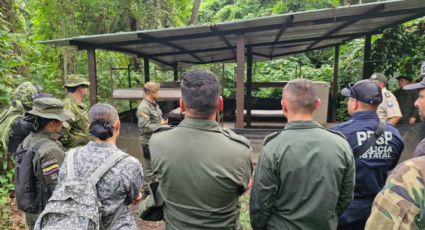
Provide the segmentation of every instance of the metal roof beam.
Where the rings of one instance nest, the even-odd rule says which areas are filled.
[[[330,36],[335,33],[359,21],[376,14],[377,13],[385,8],[385,4],[380,4],[366,11],[355,19],[351,21],[348,21],[327,32],[324,35],[324,37]],[[315,41],[307,47],[308,50],[312,48],[319,43],[325,39],[319,39]]]
[[[289,16],[288,18],[284,24],[284,25],[279,31],[275,38],[274,42],[276,43],[277,42],[281,39],[281,37],[286,29],[291,26],[293,21],[294,17],[292,14],[290,18]],[[269,56],[273,56],[274,49],[276,44],[273,44],[270,52]]]
[[[138,36],[143,39],[152,40],[157,43],[158,43],[174,48],[189,54],[191,56],[197,60],[201,62],[203,62],[203,60],[199,57],[189,50],[185,49],[185,48],[170,42],[166,40],[160,38],[156,38],[149,35],[143,33],[139,33]]]
[[[228,49],[230,49],[234,57],[235,56],[236,58],[236,53],[233,46],[231,44],[226,38],[224,35],[219,35],[219,38],[226,44]],[[214,23],[214,25],[210,25],[209,27],[212,32],[216,32],[218,31],[215,25]]]
[[[259,32],[267,30],[278,29],[282,29],[282,23],[277,23],[279,24],[274,24],[247,28],[227,30],[206,32],[202,33],[181,35],[175,36],[169,36],[158,38],[152,39],[152,35],[149,40],[146,36],[140,35],[142,34],[147,35],[141,32],[137,35],[143,39],[136,39],[127,41],[111,42],[104,43],[98,44],[92,44],[92,47],[81,46],[81,49],[93,48],[93,46],[98,49],[106,49],[111,47],[122,46],[145,44],[154,43],[158,41],[158,39],[165,40],[168,42],[172,41],[185,40],[210,37],[213,36],[219,36],[232,35],[240,33],[246,33]],[[287,27],[292,27],[300,25],[314,25],[330,23],[346,22],[350,22],[357,19],[360,15],[352,15],[337,17],[333,15],[329,15],[329,18],[325,18],[313,20],[309,20],[294,22],[290,26],[283,24]],[[400,15],[413,14],[421,16],[424,15],[425,8],[416,8],[414,9],[406,9],[393,11],[383,12],[379,12],[375,14],[362,15],[362,19],[381,17],[400,16]],[[293,17],[293,15],[290,15],[286,17]]]

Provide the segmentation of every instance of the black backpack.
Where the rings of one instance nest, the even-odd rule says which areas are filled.
[[[22,211],[28,213],[36,213],[40,211],[37,203],[37,194],[42,191],[37,191],[36,184],[36,177],[34,173],[33,160],[36,155],[40,147],[44,144],[48,142],[48,140],[42,140],[35,143],[32,148],[28,149],[23,149],[23,146],[21,144],[20,146],[14,155],[15,165],[15,174],[14,178],[16,199],[18,208]]]

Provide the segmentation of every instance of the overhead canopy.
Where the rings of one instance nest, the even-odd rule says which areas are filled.
[[[244,34],[246,47],[252,47],[253,61],[262,60],[267,60],[283,56],[331,46],[369,34],[379,33],[382,29],[390,27],[425,15],[425,0],[405,0],[403,1],[390,1],[320,10],[287,14],[216,24],[176,28],[116,33],[76,37],[42,42],[43,43],[67,46],[71,45],[76,46],[80,49],[101,49],[122,52],[139,57],[146,57],[165,68],[171,68],[177,65],[184,65],[201,64],[217,62],[236,62],[236,38],[238,34]]]

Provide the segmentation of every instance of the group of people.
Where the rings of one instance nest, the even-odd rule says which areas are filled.
[[[37,190],[36,211],[25,213],[28,226],[40,230],[61,218],[39,218],[58,186],[66,182],[71,174],[80,180],[91,178],[112,156],[119,155],[124,156],[113,163],[95,183],[98,200],[101,204],[100,221],[104,229],[137,229],[136,223],[127,205],[135,204],[151,195],[149,185],[154,182],[159,183],[159,193],[163,201],[162,207],[166,229],[242,229],[239,222],[240,208],[239,197],[250,190],[249,206],[252,229],[422,229],[425,225],[424,210],[425,203],[424,184],[425,157],[420,157],[406,161],[396,167],[404,147],[403,140],[399,132],[391,123],[396,122],[390,112],[385,112],[386,118],[380,118],[382,106],[392,109],[397,103],[385,89],[386,79],[382,74],[373,74],[370,79],[362,80],[349,85],[341,91],[341,95],[348,98],[347,106],[351,119],[327,129],[313,120],[313,114],[321,105],[317,87],[311,80],[301,79],[290,80],[283,89],[281,104],[283,112],[288,121],[284,129],[265,138],[255,172],[252,164],[250,143],[246,138],[220,126],[216,121],[217,115],[223,108],[223,100],[220,95],[221,86],[216,76],[211,71],[195,69],[185,73],[181,81],[181,92],[180,109],[185,115],[184,120],[176,127],[169,126],[157,103],[160,91],[159,83],[147,82],[144,86],[144,97],[137,110],[142,156],[142,163],[115,147],[121,126],[116,108],[108,104],[96,104],[88,111],[82,102],[89,83],[80,76],[71,77],[72,84],[67,85],[68,97],[66,104],[48,95],[40,94],[35,86],[28,83],[23,84],[26,90],[17,88],[11,108],[3,114],[0,126],[10,125],[4,144],[20,143],[19,147],[7,149],[15,156],[37,146],[33,162],[33,168]],[[425,118],[425,77],[422,82],[405,86],[405,90],[420,90],[414,105],[418,108],[420,117]],[[21,144],[16,138],[24,135],[14,131],[20,127],[30,131]],[[420,152],[425,141],[415,151]]]

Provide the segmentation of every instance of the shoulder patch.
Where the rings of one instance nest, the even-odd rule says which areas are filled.
[[[326,130],[343,138],[346,139],[346,136],[343,134],[341,132],[329,129],[324,129]]]
[[[223,128],[222,131],[223,134],[229,138],[244,145],[249,148],[251,148],[250,143],[250,141],[246,138],[241,135],[239,135],[235,133],[231,130],[226,128]]]
[[[391,93],[389,92],[385,92],[384,95],[385,93],[385,97],[391,97]]]
[[[285,130],[281,130],[279,131],[278,131],[268,135],[264,138],[263,145],[263,146],[269,142],[269,141],[273,139],[277,136],[283,131]]]
[[[174,127],[166,125],[163,125],[158,127],[152,132],[155,133],[156,133],[169,130],[173,129]]]

